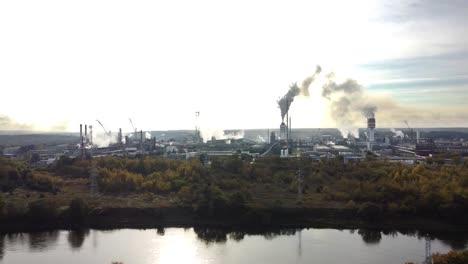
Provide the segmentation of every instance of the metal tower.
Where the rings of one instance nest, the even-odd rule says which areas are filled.
[[[95,162],[92,161],[91,164],[90,174],[89,178],[90,186],[90,195],[94,196],[97,195],[98,195],[99,190],[97,180],[98,171],[96,166]]]
[[[424,264],[432,264],[432,260],[431,243],[431,238],[427,235],[425,238],[425,259]]]
[[[302,229],[299,229],[298,232],[298,254],[300,258],[302,255],[302,233],[301,235]]]
[[[302,171],[299,167],[296,173],[297,187],[298,197],[298,201],[302,201],[303,196],[302,194],[302,190],[303,176]]]

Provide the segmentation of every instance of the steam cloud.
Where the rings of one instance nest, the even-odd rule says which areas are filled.
[[[394,137],[393,135],[394,138],[399,137],[402,139],[405,138],[405,134],[402,131],[394,129],[395,128],[391,128],[390,130],[393,134],[394,132]]]
[[[355,137],[359,137],[358,127],[357,123],[362,119],[362,114],[367,118],[374,117],[377,110],[376,106],[371,104],[367,104],[364,87],[363,87],[355,80],[349,79],[342,83],[337,83],[333,80],[334,74],[332,73],[327,75],[328,81],[322,88],[322,96],[331,102],[330,109],[332,118],[335,120],[337,126],[344,137],[347,138],[350,133]]]
[[[19,123],[13,120],[9,117],[5,115],[0,115],[0,130],[33,130],[33,126],[29,124],[25,124]]]
[[[98,133],[94,135],[93,140],[93,144],[97,146],[98,147],[107,147],[111,144],[117,143],[117,139],[115,136],[104,134],[106,133]]]
[[[320,73],[321,72],[321,68],[318,64],[316,67],[316,71],[310,76],[303,80],[303,81],[299,87],[297,83],[293,83],[290,87],[287,93],[279,100],[278,99],[278,104],[281,111],[281,117],[283,121],[286,114],[289,110],[291,104],[296,96],[301,95],[305,96],[309,96],[309,87],[311,84],[315,79],[316,75]]]
[[[239,139],[244,138],[244,131],[235,132],[231,133],[224,133],[226,132],[222,130],[202,129],[201,128],[200,133],[201,137],[203,138],[203,142],[205,142],[205,143],[213,138],[213,137],[218,140],[225,139]]]

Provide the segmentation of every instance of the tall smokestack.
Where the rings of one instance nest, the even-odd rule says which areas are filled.
[[[89,130],[90,133],[89,134],[89,140],[91,147],[93,144],[93,127],[91,124],[89,127],[90,132]]]
[[[367,121],[368,133],[368,150],[371,150],[372,148],[372,144],[375,140],[374,135],[374,130],[376,126],[376,121],[374,115],[371,115],[371,117],[368,117]]]
[[[292,130],[291,117],[289,117],[289,122],[288,126],[289,130],[289,137],[292,142],[292,138],[291,134]]]
[[[81,154],[81,158],[83,158],[84,154],[84,145],[83,132],[83,128],[81,123],[80,125],[80,142],[81,140],[80,146]]]
[[[85,124],[85,139],[87,139],[87,124]]]
[[[288,147],[289,144],[289,111],[287,111],[286,116],[286,141]]]
[[[282,141],[286,139],[286,125],[283,121],[280,126],[280,140]]]
[[[143,132],[141,129],[140,134],[140,149],[143,150]]]

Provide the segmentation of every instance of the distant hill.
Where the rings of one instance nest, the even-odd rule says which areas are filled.
[[[0,145],[18,145],[20,146],[36,144],[48,144],[53,145],[75,143],[79,143],[79,136],[71,133],[65,134],[66,133],[58,134],[52,134],[46,133],[48,134],[30,134],[2,135],[0,133]]]

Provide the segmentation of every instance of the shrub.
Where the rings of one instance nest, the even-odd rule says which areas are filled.
[[[28,215],[32,221],[39,220],[52,219],[57,215],[57,211],[55,206],[56,205],[51,202],[50,202],[43,200],[39,200],[31,202],[28,205]]]
[[[26,174],[26,186],[33,190],[48,192],[54,192],[54,193],[58,191],[58,189],[56,186],[57,179],[49,174],[48,172],[40,171],[32,171],[32,172]]]
[[[465,251],[451,251],[445,254],[436,253],[432,256],[434,264],[464,264],[468,263],[468,250],[463,250]]]

